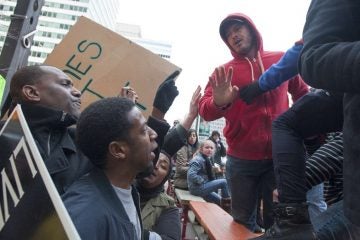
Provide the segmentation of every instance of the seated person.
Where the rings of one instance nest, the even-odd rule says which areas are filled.
[[[136,186],[140,194],[140,203],[141,215],[144,229],[158,233],[163,240],[170,239],[181,239],[180,213],[178,208],[176,207],[174,199],[164,192],[164,184],[167,180],[170,172],[170,161],[168,155],[162,152],[160,155],[154,170],[150,176],[143,178],[137,180]]]
[[[174,178],[174,186],[177,188],[188,190],[187,175],[189,164],[190,160],[191,160],[198,149],[198,145],[199,146],[197,133],[195,129],[190,129],[188,132],[186,145],[184,146],[177,152],[176,157],[176,166]]]
[[[207,201],[215,203],[219,205],[225,209],[223,210],[230,211],[230,197],[226,180],[224,179],[215,179],[213,175],[213,168],[210,159],[214,153],[214,143],[210,140],[206,140],[200,144],[200,150],[198,154],[190,161],[189,168],[187,176],[188,184],[190,193],[197,196],[203,197]],[[217,193],[220,188],[221,192],[221,196]]]
[[[178,208],[176,207],[174,199],[167,195],[164,191],[164,185],[169,177],[171,169],[171,157],[186,143],[187,131],[191,126],[198,113],[198,102],[201,96],[201,89],[199,86],[194,93],[190,104],[190,108],[189,112],[183,121],[175,127],[175,129],[168,132],[161,147],[161,152],[159,158],[156,163],[153,171],[150,176],[137,179],[136,185],[140,195],[140,199],[141,213],[144,229],[156,232],[160,235],[163,240],[168,239],[180,239],[181,237],[180,216]],[[159,135],[158,139],[165,137],[160,135]]]

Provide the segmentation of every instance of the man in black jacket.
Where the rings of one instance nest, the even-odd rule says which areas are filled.
[[[359,55],[360,49],[360,2],[348,0],[313,0],[309,9],[303,35],[305,45],[301,55],[299,66],[300,72],[306,82],[313,87],[318,88],[345,93],[343,101],[344,115],[343,135],[344,149],[343,178],[344,176],[344,199],[343,208],[344,214],[333,215],[332,221],[328,224],[325,224],[323,229],[319,231],[318,236],[321,239],[360,239],[360,206],[358,202],[360,198],[360,189],[358,183],[360,180],[360,110],[360,59]]]
[[[130,99],[116,97],[103,99],[93,103],[84,110],[77,124],[77,142],[79,147],[95,166],[93,170],[74,183],[63,196],[64,203],[82,239],[148,239],[151,233],[155,239],[161,239],[159,235],[153,232],[143,231],[139,205],[139,196],[132,184],[138,174],[153,166],[157,144],[155,140],[157,136],[156,132],[148,126],[146,120],[140,111]]]
[[[34,138],[40,153],[60,195],[77,179],[90,170],[92,166],[85,156],[77,150],[74,141],[74,128],[70,127],[75,124],[80,113],[81,97],[80,91],[73,87],[72,81],[67,75],[57,68],[49,66],[28,66],[17,71],[13,76],[10,87],[10,94],[13,101],[12,105],[21,104],[23,112]]]

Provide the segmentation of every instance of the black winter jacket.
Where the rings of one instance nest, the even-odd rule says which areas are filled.
[[[46,166],[59,193],[60,194],[64,193],[69,186],[83,175],[89,172],[93,166],[84,154],[77,149],[74,141],[75,137],[75,128],[69,127],[76,123],[76,118],[64,112],[30,104],[22,104],[21,107],[31,132]]]
[[[343,130],[344,152],[344,167],[343,171],[344,179],[344,214],[355,224],[360,225],[360,204],[358,204],[360,197],[360,189],[358,184],[360,180],[360,163],[359,159],[360,151],[360,41],[360,1],[356,0],[313,0],[308,11],[307,18],[303,33],[304,45],[300,58],[299,65],[300,72],[304,80],[310,85],[317,88],[345,93],[343,101],[343,106],[344,121]]]

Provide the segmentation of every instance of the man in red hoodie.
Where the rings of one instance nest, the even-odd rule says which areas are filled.
[[[208,122],[225,116],[226,122],[224,133],[228,145],[226,169],[226,176],[232,196],[232,218],[254,231],[256,227],[256,215],[257,197],[260,193],[263,199],[264,227],[269,228],[272,224],[273,220],[271,216],[272,204],[272,193],[274,186],[274,174],[271,148],[271,124],[274,119],[289,108],[288,91],[292,96],[292,100],[295,101],[308,92],[308,87],[298,75],[282,84],[278,87],[255,98],[253,104],[249,105],[239,98],[239,89],[258,79],[264,71],[279,60],[283,54],[282,52],[269,52],[263,50],[262,37],[249,17],[240,13],[235,13],[227,16],[220,24],[220,33],[221,37],[230,50],[233,57],[231,61],[215,69],[210,78],[204,94],[199,104],[199,114]]]

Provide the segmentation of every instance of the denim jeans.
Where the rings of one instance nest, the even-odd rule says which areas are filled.
[[[221,197],[225,198],[229,198],[230,196],[227,183],[225,179],[217,179],[215,180],[209,181],[200,185],[196,188],[190,188],[190,193],[194,195],[203,197],[206,201],[215,203],[219,205],[220,205],[220,203]],[[217,193],[220,188],[221,192],[221,196]]]
[[[322,212],[326,211],[327,207],[327,205],[324,199],[324,195],[323,192],[324,188],[324,184],[322,183],[312,187],[306,194],[308,206],[308,210],[311,222],[313,222],[314,218],[321,214]]]
[[[274,165],[277,187],[279,194],[279,201],[283,203],[290,202],[288,203],[306,202],[306,194],[307,190],[305,182],[305,149],[303,143],[303,139],[314,136],[318,134],[326,133],[341,130],[343,121],[342,106],[342,96],[333,96],[322,90],[309,93],[294,103],[292,107],[273,121],[272,128],[272,145]]]
[[[229,187],[232,200],[232,215],[234,220],[242,224],[252,231],[255,231],[257,210],[258,192],[261,191],[263,198],[263,213],[264,227],[268,228],[273,224],[273,219],[271,215],[272,211],[272,192],[274,189],[275,181],[274,177],[273,164],[272,160],[244,160],[235,158],[231,156],[227,156],[228,159],[226,163],[226,176]]]
[[[353,224],[349,221],[344,214],[343,207],[343,201],[339,201],[328,208],[328,210],[322,213],[318,216],[312,222],[314,229],[319,240],[360,240],[360,227]]]

